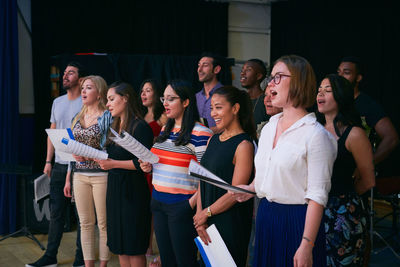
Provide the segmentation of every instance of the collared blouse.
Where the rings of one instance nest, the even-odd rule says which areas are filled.
[[[270,118],[269,123],[264,126],[261,133],[258,150],[255,159],[256,176],[255,177],[255,187],[258,197],[262,198],[266,197],[269,201],[284,204],[306,204],[310,199],[324,206],[326,205],[331,185],[331,177],[334,163],[337,153],[337,142],[333,136],[320,124],[316,120],[315,113],[309,113],[295,123],[281,134],[274,149],[273,144],[279,119],[282,117],[283,113],[279,113]]]

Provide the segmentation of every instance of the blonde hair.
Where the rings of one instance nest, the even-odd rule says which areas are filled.
[[[106,110],[107,94],[108,87],[106,81],[100,76],[95,75],[92,75],[84,77],[80,83],[81,90],[83,85],[86,80],[91,80],[94,84],[96,89],[99,94],[99,99],[98,108],[102,111]],[[75,116],[72,123],[71,128],[73,128],[77,122],[78,121],[82,119],[86,113],[87,109],[87,105],[83,105],[80,112]]]

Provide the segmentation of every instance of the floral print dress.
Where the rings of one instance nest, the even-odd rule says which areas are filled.
[[[332,186],[327,205],[324,213],[325,229],[327,244],[327,266],[362,266],[365,247],[365,241],[367,233],[366,225],[367,215],[363,207],[361,199],[355,191],[354,182],[352,176],[356,166],[353,156],[345,147],[345,142],[352,127],[348,126],[338,141],[338,154],[334,166],[332,177]]]

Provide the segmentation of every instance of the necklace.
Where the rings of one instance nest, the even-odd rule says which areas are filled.
[[[231,138],[232,137],[240,134],[244,132],[242,131],[233,133],[229,134],[226,134],[226,136],[223,136],[223,135],[225,132],[222,133],[219,138],[221,142],[225,141]]]
[[[98,113],[97,113],[90,115],[91,114],[86,114],[84,115],[84,119],[86,126],[88,126],[92,125],[95,120],[99,117]]]

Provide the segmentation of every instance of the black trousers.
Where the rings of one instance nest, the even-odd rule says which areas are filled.
[[[193,224],[193,218],[195,211],[191,209],[188,199],[177,203],[171,204],[162,203],[152,198],[151,207],[153,214],[154,229],[158,246],[160,251],[161,262],[163,267],[193,267],[198,266],[197,257],[197,248],[193,239],[198,235]]]
[[[70,206],[71,199],[65,197],[63,191],[65,184],[65,180],[67,172],[67,165],[55,163],[52,169],[50,181],[50,218],[48,236],[48,242],[46,251],[46,255],[52,258],[56,258],[64,230],[65,219],[66,209],[69,204]],[[78,229],[77,230],[77,236],[76,245],[77,247],[75,257],[77,259],[83,259],[81,247],[80,236],[80,228],[79,219],[75,208],[74,207],[77,220]]]

